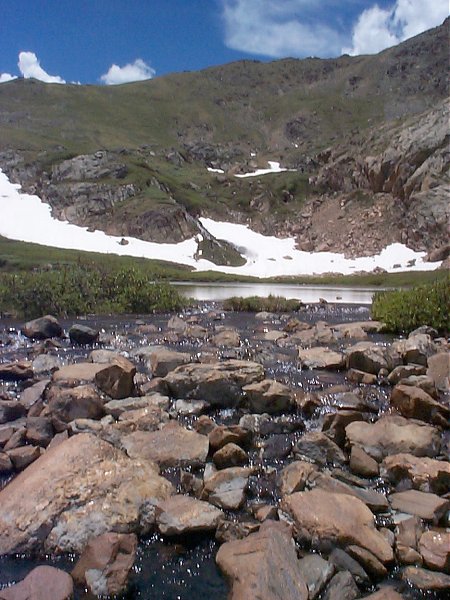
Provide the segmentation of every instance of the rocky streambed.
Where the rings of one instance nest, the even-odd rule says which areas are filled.
[[[297,314],[224,313],[219,305],[207,304],[180,315],[155,315],[129,319],[95,318],[60,323],[51,317],[25,324],[3,320],[0,335],[0,600],[26,597],[56,599],[123,593],[125,598],[261,598],[268,599],[445,598],[450,587],[448,420],[450,358],[448,340],[426,327],[401,340],[381,334],[381,324],[370,320],[368,308],[326,304],[309,306]]]

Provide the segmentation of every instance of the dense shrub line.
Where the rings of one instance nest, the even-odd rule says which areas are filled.
[[[288,299],[277,296],[270,295],[267,297],[262,297],[254,296],[245,298],[235,297],[231,297],[224,302],[224,309],[228,310],[248,312],[259,312],[264,311],[277,313],[278,312],[291,312],[299,310],[303,304],[300,300]]]
[[[179,310],[185,304],[185,300],[170,284],[154,282],[149,279],[148,275],[134,268],[124,268],[117,270],[106,270],[93,265],[85,266],[74,265],[57,269],[14,274],[4,273],[0,274],[0,311],[13,313],[18,316],[30,318],[48,313],[60,316],[78,315],[89,313],[149,313],[155,311],[166,311]]]
[[[450,332],[450,276],[442,280],[405,290],[384,291],[375,293],[372,304],[372,314],[373,318],[383,321],[389,331],[400,333],[407,333],[422,325],[428,325],[443,333]]]

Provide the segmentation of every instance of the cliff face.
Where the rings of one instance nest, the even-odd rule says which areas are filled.
[[[283,60],[270,63],[244,61],[195,73],[173,75],[141,83],[107,88],[88,86],[54,86],[32,81],[14,81],[0,86],[0,167],[28,191],[36,193],[51,205],[54,216],[80,225],[157,242],[178,242],[197,234],[206,235],[197,217],[206,216],[248,224],[262,233],[295,236],[299,247],[306,250],[337,250],[352,256],[375,253],[389,243],[399,240],[418,250],[432,250],[442,245],[448,237],[449,135],[449,107],[446,75],[448,71],[447,43],[449,19],[443,25],[375,56],[332,59]],[[236,174],[267,166],[267,160],[277,160],[294,171],[247,179],[237,179]],[[240,256],[211,238],[204,248],[215,261],[238,262]],[[208,173],[207,168],[220,169],[223,173]]]

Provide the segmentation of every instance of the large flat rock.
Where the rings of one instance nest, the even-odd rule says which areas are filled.
[[[335,493],[320,489],[316,489],[306,492],[297,492],[291,495],[285,496],[282,502],[282,508],[293,518],[299,539],[309,542],[316,540],[333,542],[345,548],[350,545],[357,545],[371,552],[378,560],[384,564],[391,562],[393,558],[392,548],[381,533],[377,531],[374,525],[374,518],[373,514],[362,501],[357,498],[339,493]]]
[[[223,517],[223,512],[218,508],[206,502],[182,495],[175,495],[159,504],[156,510],[156,520],[159,531],[164,535],[171,536],[197,532],[215,530]]]
[[[265,522],[259,531],[250,535],[244,539],[228,542],[222,545],[216,556],[216,562],[231,584],[230,600],[247,600],[251,599],[278,600],[308,600],[308,588],[303,580],[294,544],[287,527],[280,523],[272,522]]]
[[[144,459],[131,459],[108,443],[90,434],[78,434],[49,449],[37,460],[19,475],[0,492],[0,555],[37,550],[81,552],[90,537],[114,530],[123,532],[140,531],[150,506],[169,497],[173,492],[171,484],[159,475],[158,468],[154,463]]]

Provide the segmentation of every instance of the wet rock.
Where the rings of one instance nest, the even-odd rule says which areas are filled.
[[[96,372],[95,377],[95,383],[101,390],[113,399],[123,399],[132,396],[134,388],[133,378],[136,373],[136,367],[130,361],[123,357],[119,356],[106,366]]]
[[[227,510],[235,510],[242,506],[245,499],[245,493],[247,486],[249,477],[253,469],[242,467],[233,467],[221,470],[214,474],[205,481],[201,499],[207,500],[214,505]]]
[[[400,416],[384,416],[374,423],[356,422],[350,423],[346,428],[347,438],[351,446],[356,445],[363,449],[367,454],[379,462],[388,455],[401,453],[408,453],[418,456],[424,456],[435,457],[440,451],[440,434],[434,427],[417,422],[412,422]]]
[[[428,358],[428,368],[426,373],[434,382],[437,389],[442,392],[446,393],[450,392],[450,353],[446,352],[440,352]]]
[[[265,379],[259,382],[244,386],[243,389],[247,397],[250,408],[254,413],[265,413],[272,414],[288,410],[293,401],[293,394],[289,387],[274,380]]]
[[[358,588],[352,575],[349,571],[342,571],[335,574],[326,588],[323,598],[325,600],[354,600],[360,597]]]
[[[139,458],[154,461],[163,468],[176,467],[199,466],[205,463],[209,448],[209,441],[207,437],[185,428],[174,421],[167,424],[160,430],[151,432],[143,431],[138,431],[126,436],[122,439],[122,444],[128,455],[132,458]]]
[[[50,380],[46,379],[36,383],[29,387],[23,390],[20,395],[20,403],[24,406],[26,410],[30,409],[32,406],[41,400]]]
[[[303,491],[310,476],[317,471],[317,467],[308,462],[300,461],[296,461],[283,468],[278,477],[278,485],[282,496],[299,491]]]
[[[427,458],[419,458],[409,454],[396,454],[385,458],[380,467],[382,477],[388,479],[391,483],[396,484],[408,482],[411,488],[425,492],[433,492],[437,494],[444,494],[450,487],[450,465],[447,461],[443,461]]]
[[[410,363],[427,366],[428,357],[436,353],[436,347],[429,335],[422,333],[418,333],[412,332],[404,344],[404,351],[403,356],[406,363]]]
[[[0,424],[8,423],[22,417],[26,414],[26,410],[22,403],[16,400],[0,400]]]
[[[435,399],[439,399],[439,395],[434,383],[433,379],[432,379],[426,375],[410,375],[408,378],[402,379],[399,383],[406,386],[410,386],[414,387],[419,388]]]
[[[46,565],[42,565],[32,570],[23,580],[8,588],[0,590],[0,600],[70,600],[73,596],[74,590],[73,581],[70,575],[59,569]]]
[[[167,375],[164,380],[172,396],[176,398],[204,400],[213,406],[234,407],[240,402],[243,394],[242,387],[262,380],[264,376],[263,366],[249,361],[229,360],[228,361],[205,364],[194,364],[182,365]]]
[[[389,373],[388,377],[388,381],[391,385],[395,385],[399,383],[403,379],[408,377],[412,375],[424,375],[426,372],[426,367],[419,365],[409,364],[411,365],[400,365],[396,367]]]
[[[201,400],[195,400],[185,401],[180,399],[173,402],[173,407],[170,413],[175,419],[177,415],[184,415],[182,416],[193,415],[199,415],[208,409],[209,404]]]
[[[354,369],[376,375],[380,372],[381,369],[386,369],[390,370],[390,366],[386,353],[386,349],[372,342],[360,342],[345,350],[346,362],[347,369]]]
[[[248,456],[244,450],[237,445],[233,443],[228,443],[219,450],[216,451],[213,456],[213,461],[217,468],[220,469],[236,466],[241,466],[245,465],[248,461]]]
[[[76,385],[76,383],[89,382],[94,382],[97,372],[103,369],[104,365],[85,362],[62,366],[52,374],[52,381],[56,383],[63,381],[71,382],[72,385]]]
[[[153,377],[164,377],[169,373],[181,365],[187,364],[191,362],[191,355],[187,353],[172,350],[162,347],[153,347],[149,355],[151,369]]]
[[[215,536],[216,541],[221,544],[232,541],[244,539],[251,534],[257,532],[260,527],[260,523],[252,520],[245,519],[245,520],[236,521],[224,520],[220,521],[217,528]]]
[[[267,520],[278,520],[278,511],[276,507],[277,506],[269,505],[258,506],[254,511],[254,515],[257,520],[261,522],[265,522]]]
[[[322,431],[326,433],[327,436],[339,446],[343,448],[346,438],[345,429],[348,424],[356,421],[360,421],[364,420],[362,413],[354,410],[340,410],[336,413],[327,413],[324,417],[322,427]]]
[[[132,432],[137,430],[142,431],[155,431],[160,428],[163,423],[167,423],[169,420],[169,414],[164,411],[160,408],[155,406],[148,407],[125,412],[120,415],[117,427],[122,431]],[[124,425],[125,429],[121,427]]]
[[[335,568],[333,564],[325,560],[317,554],[308,554],[298,562],[302,578],[307,585],[309,596],[309,600],[313,600],[317,597],[334,574]]]
[[[109,350],[101,349],[97,349],[90,352],[89,356],[89,360],[94,363],[101,364],[108,364],[114,361],[114,359],[121,355],[116,352]]]
[[[294,545],[289,532],[283,524],[274,522],[266,522],[261,527],[259,531],[250,535],[244,539],[229,542],[221,546],[215,560],[219,567],[231,584],[230,600],[247,600],[251,598],[263,598],[273,600],[308,600],[308,590],[302,577]]]
[[[21,446],[25,444],[26,438],[26,420],[22,420],[20,427],[19,425],[14,432],[10,437],[4,446],[4,451],[12,450]]]
[[[368,550],[383,564],[391,562],[393,558],[392,549],[382,534],[375,529],[372,513],[362,501],[354,497],[342,494],[329,492],[319,489],[315,489],[307,492],[299,492],[283,497],[281,508],[293,518],[297,537],[309,543],[320,542],[320,544],[332,543],[345,547],[352,544],[357,545]]]
[[[104,410],[106,414],[112,415],[115,419],[119,419],[125,412],[134,411],[140,409],[147,409],[158,408],[164,410],[168,410],[170,401],[168,397],[157,394],[150,394],[145,396],[128,398],[116,400],[111,400],[104,405]]]
[[[361,564],[366,572],[376,579],[380,579],[386,577],[388,572],[385,566],[369,551],[356,545],[349,545],[347,548],[347,552]]]
[[[431,493],[427,493],[416,490],[408,490],[404,492],[393,493],[389,497],[389,501],[393,509],[413,515],[418,516],[423,519],[437,524],[442,517],[450,507],[450,500],[445,499]]]
[[[25,337],[38,340],[47,339],[55,337],[61,337],[63,334],[63,330],[60,324],[56,318],[50,315],[45,316],[28,322],[22,327],[22,332]]]
[[[422,560],[420,555],[418,552],[418,541],[423,531],[423,527],[421,519],[417,517],[408,517],[398,522],[395,532],[395,543],[397,560],[401,564],[421,564]]]
[[[82,324],[76,323],[71,326],[68,333],[70,340],[73,344],[85,345],[89,345],[93,344],[98,340],[99,336],[99,331]]]
[[[0,474],[4,474],[7,473],[13,469],[13,464],[11,461],[10,457],[5,453],[4,452],[0,451]]]
[[[368,506],[373,512],[382,512],[387,510],[389,506],[388,502],[385,496],[382,494],[373,490],[357,487],[336,479],[324,473],[312,473],[308,479],[308,485],[311,487],[316,487],[331,492],[345,494],[358,498]]]
[[[32,361],[32,367],[35,374],[40,375],[54,372],[55,371],[60,368],[62,363],[60,358],[51,354],[41,354]]]
[[[284,434],[275,434],[270,437],[264,442],[263,449],[263,458],[268,460],[279,459],[283,459],[287,457],[290,453],[292,449],[293,444],[291,439]]]
[[[395,407],[404,417],[417,419],[436,424],[445,426],[450,415],[449,408],[438,402],[419,387],[404,385],[399,384],[393,388],[391,395],[391,405]]]
[[[346,462],[345,456],[341,449],[326,435],[320,432],[306,432],[295,445],[293,449],[293,453],[296,458],[303,460],[308,460],[322,466],[329,464],[341,465]]]
[[[172,330],[178,333],[184,333],[188,325],[183,319],[176,315],[174,315],[169,319],[167,324],[167,328]]]
[[[379,473],[379,467],[377,462],[363,450],[358,446],[354,445],[351,449],[350,460],[350,470],[358,475],[365,477],[377,477]]]
[[[216,426],[215,421],[206,415],[200,415],[193,425],[195,430],[199,433],[205,435],[209,435],[213,431]],[[210,439],[210,444],[211,448],[213,447]]]
[[[104,401],[99,394],[95,386],[90,384],[73,387],[64,387],[57,385],[51,385],[47,392],[46,406],[41,415],[57,419],[63,423],[68,423],[76,419],[84,418],[93,419],[99,419],[105,414],[104,407]]]
[[[344,356],[342,353],[331,350],[328,348],[315,347],[308,349],[298,349],[298,357],[302,368],[338,370],[344,367],[345,361]]]
[[[8,381],[21,381],[34,378],[34,372],[32,366],[32,362],[24,360],[14,362],[6,363],[0,363],[0,380],[2,379]]]
[[[334,548],[329,557],[329,561],[336,566],[339,571],[350,572],[355,581],[359,583],[365,583],[370,579],[358,561],[353,558],[346,552],[339,548]]]
[[[217,347],[236,348],[240,346],[240,337],[239,333],[235,330],[230,329],[226,329],[221,331],[212,337],[211,341],[213,345]]]
[[[356,369],[350,368],[347,372],[347,376],[348,380],[360,384],[373,385],[377,383],[377,375],[372,374],[361,371]]]
[[[186,496],[180,495],[175,495],[161,503],[159,503],[156,509],[156,522],[159,530],[163,535],[172,536],[183,535],[198,532],[215,530],[220,522],[223,518],[223,512],[209,503]]]
[[[91,537],[112,530],[146,532],[152,515],[151,507],[172,493],[171,483],[159,476],[156,464],[143,460],[132,460],[109,444],[89,434],[78,434],[46,451],[42,456],[0,491],[0,555],[36,550],[81,552]]]
[[[50,419],[43,417],[28,417],[26,424],[26,439],[28,443],[43,447],[47,447],[53,437],[54,433],[51,421]]]
[[[354,322],[356,323],[345,323],[331,326],[337,338],[344,338],[356,340],[367,340],[368,335],[361,323]]]
[[[445,529],[440,529],[434,528],[424,532],[420,538],[418,548],[421,555],[426,566],[427,567],[433,570],[442,571],[448,574],[450,571],[450,554],[449,531]]]
[[[365,600],[404,600],[404,596],[395,591],[392,587],[388,586],[383,586],[380,590],[365,597]]]
[[[429,591],[450,590],[450,576],[446,574],[430,571],[419,567],[409,566],[404,569],[402,573],[402,579],[414,587],[422,590]]]
[[[126,589],[128,576],[134,562],[137,548],[137,538],[135,534],[125,534],[109,532],[89,540],[72,572],[73,579],[79,586],[86,586],[91,593],[97,596],[119,594]]]
[[[41,453],[41,449],[37,446],[27,445],[28,446],[23,446],[9,450],[7,450],[7,454],[11,461],[13,465],[15,470],[20,471],[24,469],[29,465],[40,457]]]

